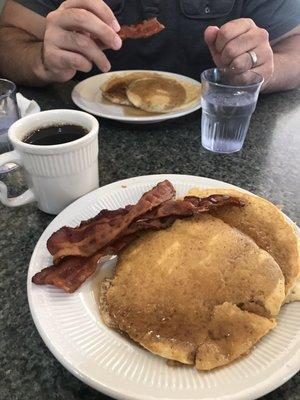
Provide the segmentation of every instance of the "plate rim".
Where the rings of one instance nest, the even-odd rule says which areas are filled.
[[[42,326],[34,309],[31,289],[32,285],[30,272],[35,257],[38,252],[38,248],[56,224],[58,219],[63,218],[69,214],[74,212],[81,202],[87,201],[95,196],[97,192],[104,188],[109,188],[113,189],[129,183],[138,184],[145,180],[150,181],[168,179],[172,181],[188,179],[205,180],[221,184],[255,195],[254,193],[237,186],[224,181],[194,175],[176,174],[154,174],[152,175],[145,175],[128,178],[116,181],[100,187],[76,200],[55,217],[45,229],[39,238],[36,244],[30,260],[27,276],[27,297],[31,316],[38,332],[46,346],[57,360],[73,375],[84,383],[96,390],[114,398],[120,400],[153,400],[157,398],[150,395],[144,394],[140,396],[133,392],[116,389],[116,385],[112,387],[94,380],[87,375],[80,372],[80,368],[76,367],[53,345],[47,332]],[[200,398],[203,400],[254,400],[269,393],[284,384],[296,374],[300,369],[300,346],[292,355],[288,362],[283,363],[282,366],[269,376],[267,380],[263,380],[250,388],[247,388],[236,393],[224,396]],[[174,400],[173,396],[161,398],[161,400]],[[284,216],[289,222],[294,223],[286,214],[281,211]],[[189,400],[191,397],[181,397],[182,400]],[[300,231],[295,223],[298,235]],[[175,187],[177,182],[174,182]]]
[[[154,116],[109,116],[105,113],[101,112],[96,112],[83,104],[76,97],[75,93],[78,88],[86,83],[87,81],[95,79],[99,77],[104,77],[117,74],[128,73],[142,72],[151,73],[157,73],[168,76],[171,76],[184,79],[198,85],[201,85],[201,82],[187,76],[180,74],[170,72],[166,71],[154,70],[147,70],[136,69],[132,70],[109,71],[111,72],[97,74],[87,78],[76,84],[73,88],[71,94],[71,98],[74,104],[78,107],[85,111],[102,118],[128,123],[156,123],[185,116],[198,110],[201,108],[201,101],[197,104],[180,111],[172,113],[165,113],[160,115]]]

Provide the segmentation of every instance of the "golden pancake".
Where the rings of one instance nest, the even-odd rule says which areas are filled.
[[[149,112],[167,113],[173,111],[178,111],[187,107],[198,101],[199,101],[201,93],[201,87],[186,82],[182,80],[180,80],[161,76],[159,77],[145,78],[136,80],[131,82],[127,89],[127,96],[130,102],[136,107]]]
[[[179,111],[184,109],[195,105],[200,101],[201,95],[201,85],[197,85],[189,83],[185,81],[181,81],[181,83],[184,87],[186,91],[186,100],[184,104],[172,111]]]
[[[253,239],[259,247],[269,252],[279,265],[285,278],[286,295],[288,294],[295,285],[300,272],[300,253],[298,243],[298,238],[294,227],[287,222],[278,208],[268,201],[262,198],[233,189],[193,189],[189,191],[189,195],[194,195],[200,197],[204,197],[214,193],[221,194],[226,194],[232,196],[236,196],[245,201],[245,207],[241,208],[234,207],[230,208],[225,208],[214,211],[212,215],[221,219],[229,225],[238,229]]]
[[[299,277],[295,284],[292,288],[289,294],[286,296],[285,303],[288,303],[296,301],[300,301],[300,279]]]
[[[150,351],[163,357],[194,365],[200,370],[206,370],[225,365],[248,352],[259,339],[275,326],[275,322],[270,318],[277,315],[285,295],[283,275],[275,260],[266,252],[260,248],[247,236],[218,219],[208,215],[203,215],[198,219],[178,220],[168,229],[156,232],[147,233],[132,244],[122,253],[118,262],[115,276],[110,284],[105,283],[101,303],[104,322],[126,333],[134,340]]]
[[[205,342],[198,347],[195,365],[198,370],[210,370],[227,364],[243,355],[247,354],[254,344],[276,326],[275,321],[260,316],[246,311],[243,311],[235,305],[226,302],[221,305],[215,307],[209,324],[210,336]]]
[[[128,105],[132,105],[130,101],[128,100],[126,92],[127,88],[131,82],[138,79],[151,77],[158,76],[158,74],[146,72],[136,72],[132,73],[122,73],[115,75],[110,79],[107,80],[101,87],[102,95],[107,99],[114,103],[119,104]]]
[[[285,303],[288,303],[296,301],[300,301],[300,276],[299,274],[298,278],[295,283],[292,287],[285,299]],[[300,256],[300,239],[298,234],[298,253]]]

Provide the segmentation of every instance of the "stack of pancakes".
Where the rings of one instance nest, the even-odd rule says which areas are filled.
[[[201,197],[217,193],[238,197],[246,203],[243,208],[233,207],[223,208],[195,218],[176,221],[173,226],[164,231],[146,233],[122,252],[117,265],[115,277],[102,283],[100,302],[101,315],[107,325],[124,333],[150,351],[163,357],[186,364],[194,364],[198,370],[210,370],[227,364],[249,352],[256,342],[276,326],[276,318],[282,305],[295,286],[300,270],[298,239],[294,227],[287,223],[279,209],[269,202],[256,196],[234,190],[214,189],[205,190],[195,189],[188,194]]]
[[[201,86],[192,84],[182,79],[173,78],[164,76],[158,73],[146,72],[135,72],[131,73],[122,73],[115,75],[104,83],[101,88],[102,94],[105,98],[114,103],[134,107],[147,112],[164,113],[179,111],[189,107],[199,102],[201,91]]]

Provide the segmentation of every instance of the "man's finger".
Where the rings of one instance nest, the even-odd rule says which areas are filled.
[[[90,12],[83,9],[72,8],[61,11],[56,11],[52,13],[48,14],[47,19],[54,24],[59,27],[67,30],[74,31],[87,32],[91,34],[99,39],[109,48],[116,50],[120,49],[122,45],[122,41],[115,31],[93,14]]]
[[[66,9],[75,8],[84,9],[89,11],[95,15],[117,32],[120,30],[120,26],[117,20],[112,11],[106,3],[102,0],[96,0],[98,1],[90,0],[65,0],[58,9],[64,10]]]
[[[205,41],[209,48],[213,50],[218,33],[219,29],[217,26],[210,26],[205,30],[204,35],[204,37]]]
[[[245,72],[253,68],[252,60],[250,55],[248,54],[250,53],[244,53],[233,60],[230,65],[230,69],[231,69],[239,73]],[[263,64],[262,63],[261,61],[259,65]],[[257,55],[257,50],[255,50],[255,51]]]
[[[273,60],[273,53],[271,47],[259,46],[253,50],[257,56],[257,61],[256,65],[253,65],[251,57],[249,53],[245,53],[234,59],[230,65],[230,68],[237,73],[241,73],[246,71],[251,70],[255,72],[261,68],[263,69],[265,73],[263,76],[268,76],[273,74],[273,67],[274,69]]]
[[[89,72],[92,68],[92,63],[80,54],[69,51],[58,49],[60,48],[53,48],[53,52],[51,49],[51,53],[45,54],[46,62],[46,67],[53,71],[58,70],[71,70],[76,71]]]
[[[212,56],[214,62],[217,67],[222,67],[220,58],[221,54],[217,52],[215,45],[215,42],[218,34],[219,28],[216,26],[210,26],[205,30],[204,35],[204,39],[209,49]]]
[[[230,65],[233,60],[249,51],[254,49],[262,43],[268,42],[268,33],[266,30],[258,28],[254,28],[228,42],[223,49],[221,57],[222,63],[226,66]]]
[[[99,48],[96,44],[89,36],[76,32],[72,32],[61,29],[56,29],[56,31],[52,38],[52,41],[55,46],[62,49],[79,53],[89,60],[95,63],[98,68],[103,72],[107,72],[110,70],[111,66],[108,60],[104,54]]]
[[[232,40],[248,31],[252,28],[256,26],[252,19],[245,18],[235,20],[231,21],[225,24],[220,28],[215,44],[216,50],[220,53],[222,52],[226,44]]]

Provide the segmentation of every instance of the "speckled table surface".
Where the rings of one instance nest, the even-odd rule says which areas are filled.
[[[105,120],[100,120],[100,152],[99,156],[100,186],[123,178],[156,173],[174,173],[198,175],[226,181],[263,196],[278,204],[284,205],[284,211],[299,224],[300,218],[300,89],[289,92],[261,97],[251,123],[249,133],[242,151],[233,155],[219,155],[208,152],[201,147],[199,126],[201,113],[197,112],[189,116],[157,125],[147,125],[141,126],[127,125]],[[31,400],[35,399],[48,400],[93,400],[107,398],[79,381],[59,364],[46,347],[39,336],[31,318],[27,302],[26,289],[26,281],[27,269],[33,249],[40,235],[53,218],[41,212],[33,204],[14,209],[6,208],[0,205],[0,299],[1,305],[0,318],[0,400]],[[37,100],[43,110],[55,108],[74,108],[70,96],[73,82],[66,84],[40,89],[21,88],[21,92],[29,98]],[[266,400],[300,400],[300,373],[273,392],[262,398]],[[0,178],[10,186],[10,195],[21,193],[25,186],[22,170],[17,170],[7,175],[1,175]]]

